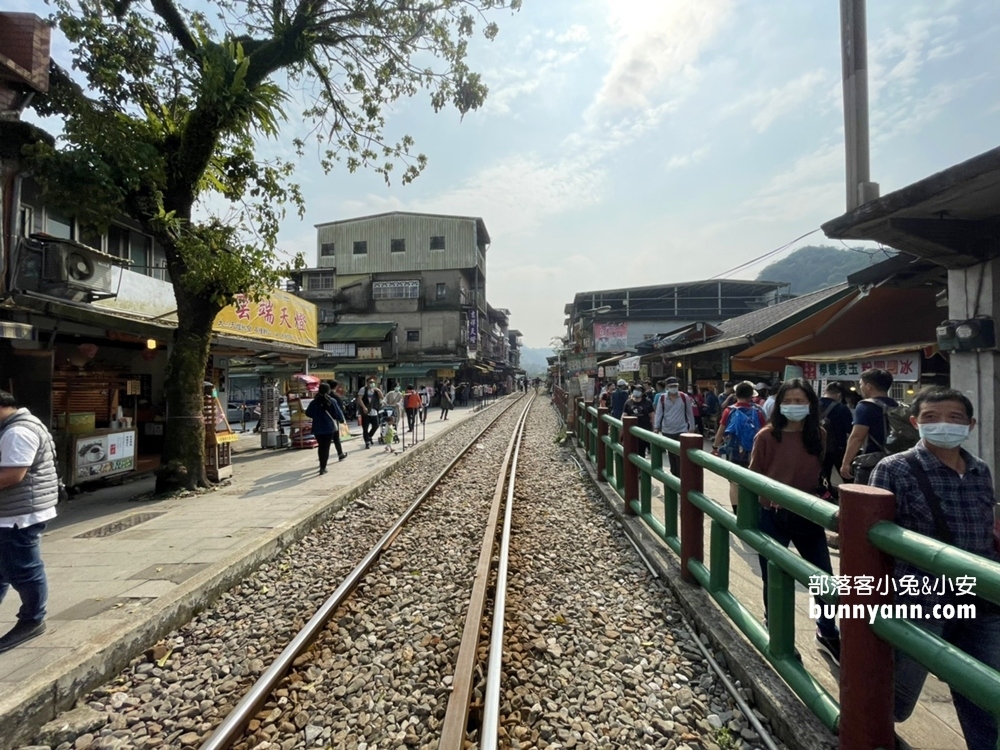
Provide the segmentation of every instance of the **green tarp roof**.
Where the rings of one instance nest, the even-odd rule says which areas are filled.
[[[320,343],[337,342],[382,341],[395,328],[395,323],[341,323],[336,325],[323,327],[318,334]]]

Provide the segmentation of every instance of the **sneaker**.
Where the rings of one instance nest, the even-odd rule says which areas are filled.
[[[41,635],[46,631],[46,625],[44,621],[37,622],[23,621],[18,621],[13,628],[0,638],[0,653],[8,651],[25,642]]]
[[[342,461],[347,458],[347,454],[345,453],[338,455],[338,460],[341,461]]]
[[[837,636],[827,637],[817,632],[815,636],[815,640],[818,650],[825,654],[838,666],[840,666],[840,657],[841,643],[839,635]]]

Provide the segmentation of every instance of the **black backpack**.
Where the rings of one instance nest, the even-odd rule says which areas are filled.
[[[868,439],[872,441],[879,450],[858,455],[851,464],[855,483],[866,484],[874,467],[885,457],[908,450],[916,445],[920,439],[919,432],[910,422],[910,407],[901,403],[895,406],[890,406],[875,399],[864,399],[862,403],[873,403],[883,410],[883,419],[885,443],[881,444],[869,434]]]

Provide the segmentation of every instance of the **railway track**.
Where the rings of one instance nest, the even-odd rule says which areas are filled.
[[[486,435],[505,414],[500,414],[428,484],[328,598],[201,747],[205,750],[254,747],[266,738],[256,735],[266,717],[287,734],[297,735],[308,711],[326,710],[315,698],[318,688],[333,701],[358,693],[367,682],[355,669],[337,669],[333,656],[345,638],[356,643],[359,633],[373,647],[372,662],[414,659],[412,640],[392,637],[403,618],[421,620],[419,594],[410,596],[405,578],[407,570],[411,577],[438,554],[470,558],[466,548],[452,549],[456,541],[471,541],[472,529],[484,527],[479,543],[478,563],[470,569],[457,560],[453,610],[468,607],[453,674],[448,659],[436,659],[438,686],[425,677],[419,683],[437,692],[437,698],[449,696],[441,723],[440,748],[462,748],[470,721],[470,706],[480,626],[486,606],[495,539],[503,508],[507,508],[501,549],[507,546],[518,449],[533,398],[513,402],[522,408],[510,435]],[[469,451],[482,464],[494,463],[500,438],[506,441],[490,497],[484,491],[482,466],[465,469]],[[409,746],[427,741],[397,722],[385,728],[393,740]],[[426,716],[431,732],[437,729],[440,705],[417,704],[410,719]],[[447,524],[440,522],[460,496],[469,501],[470,508],[453,513]],[[497,707],[484,715],[495,736]],[[432,586],[446,588],[452,585],[437,574]],[[400,608],[393,609],[390,594],[400,594]],[[286,737],[267,739],[268,743],[284,746]],[[454,637],[444,641],[444,653],[454,647]],[[426,633],[421,644],[438,646],[442,640],[426,640]],[[493,609],[502,615],[502,597]],[[392,674],[386,674],[384,684],[392,684]],[[489,498],[488,515],[484,511],[484,500]],[[500,648],[491,646],[491,653],[500,654]],[[444,625],[434,620],[431,629]],[[499,686],[499,664],[495,680]]]
[[[379,482],[349,508],[268,563],[163,643],[172,650],[164,657],[138,657],[122,675],[86,697],[85,706],[108,717],[101,732],[51,744],[52,750],[161,750],[165,748],[232,747],[238,750],[436,748],[636,748],[748,750],[773,745],[748,708],[749,692],[712,669],[711,658],[684,624],[671,594],[660,587],[557,439],[560,426],[554,410],[536,401],[530,412],[514,401],[483,430],[490,413],[458,429],[399,473]],[[347,582],[356,563],[374,552],[368,573],[355,581],[353,594],[339,604],[329,602],[330,582]],[[322,610],[329,620],[315,628],[315,640],[296,634]],[[466,456],[449,470],[444,464],[463,448]],[[508,597],[491,596],[509,578]],[[519,448],[512,440],[517,424],[524,426]],[[509,545],[509,564],[494,554]],[[254,681],[271,671],[270,688]],[[396,528],[398,517],[408,513],[410,521]]]

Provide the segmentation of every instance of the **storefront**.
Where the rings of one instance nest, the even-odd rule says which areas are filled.
[[[0,386],[11,391],[50,428],[55,438],[64,482],[70,487],[155,469],[159,464],[166,428],[165,375],[169,349],[176,327],[169,310],[158,316],[131,313],[108,304],[90,304],[29,293],[13,294],[0,325]],[[297,298],[285,299],[276,294],[262,305],[259,316],[250,310],[249,327],[232,336],[231,314],[244,321],[247,313],[234,306],[219,315],[204,380],[207,446],[219,469],[215,447],[235,440],[226,419],[229,366],[233,357],[253,358],[271,368],[308,369],[308,360],[323,353],[314,347],[281,342],[282,331],[270,331],[268,319],[278,323],[285,317],[297,332],[290,340],[315,341],[315,307]]]

